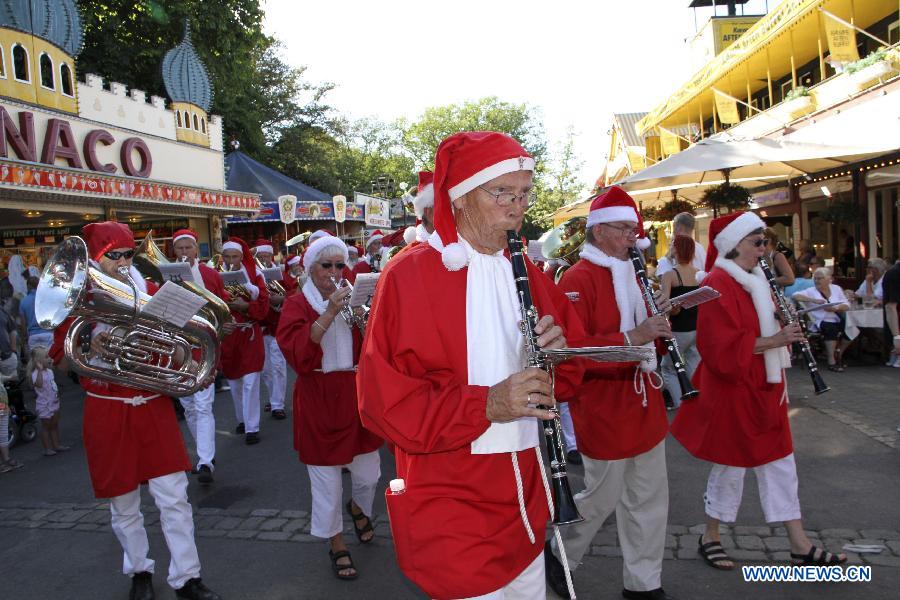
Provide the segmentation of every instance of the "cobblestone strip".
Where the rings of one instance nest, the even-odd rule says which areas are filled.
[[[198,537],[280,542],[310,543],[322,541],[309,534],[310,514],[302,510],[257,509],[253,510],[229,510],[213,508],[199,508],[193,512]],[[85,504],[61,504],[32,506],[0,505],[0,528],[53,529],[110,533],[108,503],[102,502]],[[819,531],[806,530],[814,544],[832,552],[841,552],[844,544],[884,545],[885,549],[879,554],[863,554],[847,553],[850,564],[868,564],[889,567],[900,567],[900,532],[890,529],[867,529],[832,528]],[[721,530],[721,543],[731,557],[740,561],[788,561],[790,548],[784,527],[752,526],[723,526]],[[698,560],[698,538],[705,528],[703,524],[689,526],[669,525],[667,529],[664,558],[674,560]],[[598,532],[588,552],[591,556],[614,557],[621,556],[615,525],[608,525]],[[390,530],[385,517],[375,516],[376,544],[390,544]],[[154,505],[142,506],[146,525],[150,531],[158,531],[159,513]],[[348,523],[345,531],[352,533],[352,525]]]
[[[817,406],[810,402],[807,406],[820,412],[842,423],[887,446],[896,450],[900,450],[900,432],[898,432],[894,423],[873,427],[870,423],[851,412],[828,407]]]

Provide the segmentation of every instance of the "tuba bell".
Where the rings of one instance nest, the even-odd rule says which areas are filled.
[[[120,269],[121,279],[107,275],[88,261],[87,245],[80,237],[73,236],[61,243],[45,266],[36,292],[35,307],[37,322],[45,329],[54,329],[70,317],[76,317],[66,336],[64,350],[75,371],[85,376],[178,397],[195,393],[216,368],[219,357],[219,342],[222,330],[199,313],[194,315],[183,328],[178,328],[167,321],[141,311],[151,297],[140,291],[125,267]],[[85,356],[86,349],[81,341],[85,333],[89,333],[94,325],[105,326],[108,336],[99,356]],[[200,357],[196,363],[192,360],[192,351],[199,348]],[[182,359],[176,359],[180,349]]]
[[[579,261],[579,253],[586,239],[586,217],[573,217],[551,230],[542,243],[542,252],[547,258],[561,261],[563,264],[554,275],[554,281],[558,283],[564,272]]]
[[[152,238],[152,229],[136,249],[133,261],[133,265],[143,277],[152,281],[161,287],[166,281],[158,265],[171,263]],[[219,297],[205,289],[205,287],[196,283],[187,281],[176,281],[180,286],[204,298],[208,303],[200,310],[200,314],[212,323],[218,331],[222,331],[222,324],[234,322],[228,305]]]

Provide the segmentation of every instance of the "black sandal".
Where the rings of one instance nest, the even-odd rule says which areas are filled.
[[[353,501],[351,498],[346,505],[346,510],[351,517],[356,535],[360,543],[365,544],[372,542],[374,539],[374,528],[370,518],[361,511],[358,513],[354,513],[352,509]],[[367,520],[363,527],[357,527],[357,522],[363,519]],[[365,539],[361,536],[369,532],[373,532],[373,535],[367,539]]]
[[[699,545],[698,552],[706,563],[713,568],[720,570],[733,570],[734,566],[733,562],[727,554],[719,541],[704,543],[702,534],[698,541]],[[732,562],[731,566],[723,565],[722,562]]]
[[[358,573],[353,562],[349,551],[344,550],[336,552],[329,550],[329,555],[331,559],[333,572],[338,579],[347,580],[353,580],[358,577]],[[346,557],[349,561],[349,564],[338,564],[338,560]],[[349,569],[353,569],[353,574],[342,574],[341,572]]]
[[[800,554],[790,553],[793,564],[801,566],[817,566],[840,565],[847,562],[847,557],[840,558],[839,555],[834,554],[823,549],[822,550],[813,544],[807,554]],[[818,558],[816,556],[816,550],[820,550]]]

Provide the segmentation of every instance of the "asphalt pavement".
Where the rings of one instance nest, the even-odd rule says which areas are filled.
[[[743,582],[740,570],[722,573],[709,568],[696,556],[697,530],[703,520],[702,495],[709,466],[690,457],[671,437],[667,443],[670,490],[670,514],[662,585],[679,600],[728,598],[781,599],[896,598],[900,583],[900,439],[900,369],[861,367],[827,375],[832,392],[813,397],[808,377],[795,369],[790,373],[791,411],[804,523],[814,539],[835,550],[847,542],[884,544],[881,555],[851,555],[851,563],[872,567],[871,583],[789,583],[767,584]],[[192,479],[190,488],[204,581],[226,599],[301,599],[312,598],[409,599],[425,597],[400,573],[395,561],[381,493],[375,497],[376,540],[371,545],[359,546],[346,519],[347,541],[361,576],[354,582],[337,581],[331,573],[326,543],[309,536],[310,491],[307,473],[291,446],[291,420],[274,421],[264,412],[260,445],[248,446],[233,432],[236,421],[228,392],[217,394],[217,466],[215,483],[205,488]],[[4,564],[0,597],[20,599],[127,599],[129,580],[121,574],[121,550],[109,527],[107,503],[93,498],[81,443],[82,392],[60,375],[62,397],[62,438],[73,450],[53,457],[43,457],[39,440],[12,448],[12,452],[26,467],[0,476],[0,564]],[[785,564],[785,536],[777,524],[764,524],[753,475],[749,473],[742,507],[736,525],[724,537],[724,543],[741,564]],[[614,523],[606,524],[574,577],[578,598],[609,599],[621,597],[621,568]],[[143,505],[157,569],[154,578],[158,598],[175,598],[165,582],[168,555],[151,497],[144,491]],[[390,453],[382,449],[382,491],[394,472]],[[580,468],[571,467],[574,489],[581,487]],[[345,497],[349,490],[349,478],[345,476]],[[183,425],[189,449],[193,444]]]

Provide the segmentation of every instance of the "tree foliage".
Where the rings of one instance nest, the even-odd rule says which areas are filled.
[[[527,212],[523,232],[531,239],[539,237],[542,232],[552,227],[552,214],[561,207],[580,198],[586,191],[578,178],[578,172],[584,164],[577,158],[575,150],[575,133],[570,127],[565,138],[553,151],[536,181],[536,200]]]

